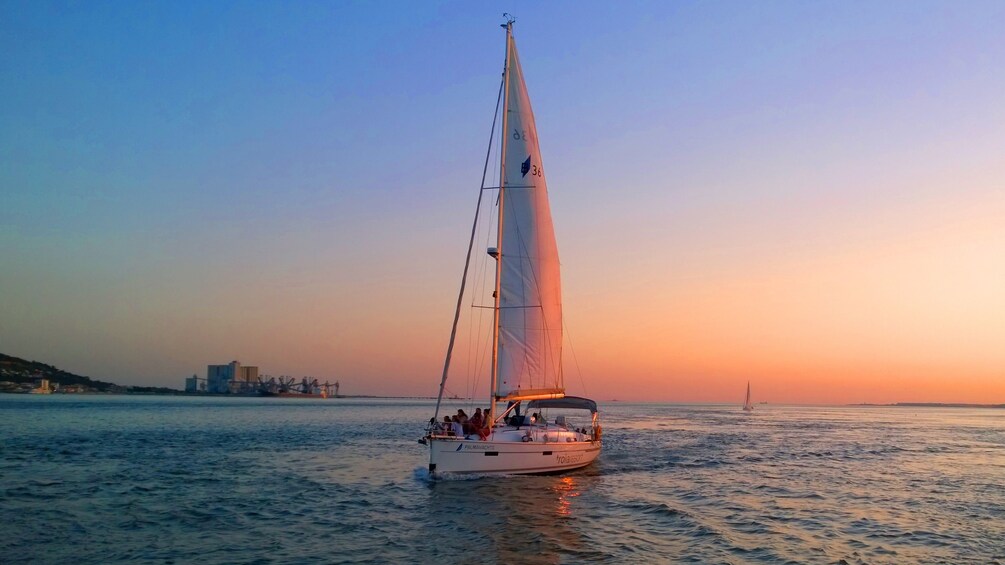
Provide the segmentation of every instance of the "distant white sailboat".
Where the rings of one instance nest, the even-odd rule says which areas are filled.
[[[492,353],[489,402],[485,421],[474,426],[440,422],[440,409],[450,365],[478,217],[476,213],[435,412],[425,436],[419,441],[429,446],[429,470],[432,478],[444,473],[517,474],[561,472],[589,465],[600,454],[602,443],[596,403],[592,400],[565,395],[562,361],[563,326],[559,261],[536,127],[513,36],[511,18],[506,23],[506,58],[500,94],[502,98],[501,163],[499,187],[484,187],[480,193],[495,188],[498,210],[496,242],[487,252],[496,261],[493,295]],[[575,410],[589,418],[589,425],[575,428],[562,413],[549,423],[544,410]],[[505,411],[496,410],[499,402],[507,402]]]
[[[751,400],[751,395],[750,382],[748,382],[745,401],[743,407],[743,411],[753,411],[753,406]]]

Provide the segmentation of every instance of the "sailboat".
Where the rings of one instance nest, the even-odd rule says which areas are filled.
[[[748,412],[754,409],[751,401],[751,397],[750,382],[748,381],[745,400],[743,407],[743,410]]]
[[[558,473],[590,465],[599,455],[602,445],[597,405],[593,400],[565,395],[562,365],[563,326],[559,259],[535,123],[513,35],[513,18],[506,15],[506,58],[495,116],[501,116],[500,175],[498,187],[484,186],[490,158],[486,158],[478,204],[480,210],[483,193],[494,190],[497,212],[495,245],[486,251],[496,264],[491,310],[493,314],[489,396],[484,423],[449,425],[440,421],[440,411],[450,364],[479,215],[476,211],[435,411],[421,443],[429,447],[429,475],[434,478],[447,474],[535,474]]]

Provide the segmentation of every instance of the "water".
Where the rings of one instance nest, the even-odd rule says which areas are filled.
[[[732,406],[602,403],[606,445],[599,461],[590,468],[562,476],[489,478],[430,482],[425,471],[427,452],[416,441],[433,405],[426,401],[0,395],[0,563],[190,563],[657,563],[1005,563],[1005,410],[966,409],[760,406],[749,416]]]

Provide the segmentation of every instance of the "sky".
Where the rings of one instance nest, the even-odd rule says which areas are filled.
[[[603,399],[741,403],[748,380],[756,403],[1005,402],[1005,33],[1005,2],[881,2],[49,2],[0,0],[0,351],[119,384],[183,387],[183,378],[235,358],[268,374],[339,379],[345,394],[432,396],[437,390],[486,149],[504,53],[503,11],[516,15],[515,34],[537,122],[562,263],[568,392]],[[463,337],[450,392],[487,396],[488,383],[464,370],[473,337]]]

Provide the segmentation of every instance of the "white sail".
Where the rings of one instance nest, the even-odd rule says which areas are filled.
[[[743,407],[743,411],[753,411],[753,406],[751,402],[751,397],[750,384],[748,380],[748,383],[745,400]]]
[[[497,398],[526,398],[563,395],[564,391],[562,368],[562,315],[559,261],[536,127],[514,40],[509,34],[506,103],[504,109],[504,142],[501,178],[499,262],[498,333],[495,394]]]

